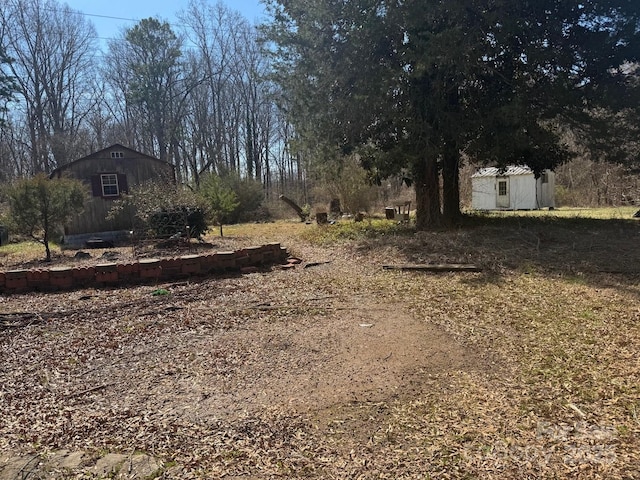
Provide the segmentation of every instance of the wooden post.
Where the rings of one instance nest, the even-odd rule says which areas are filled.
[[[326,225],[328,222],[328,217],[327,212],[317,212],[316,215],[316,220],[317,224],[322,225]]]

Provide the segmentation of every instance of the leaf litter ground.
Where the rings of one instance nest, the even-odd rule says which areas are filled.
[[[478,226],[451,232],[405,233],[338,242],[322,247],[299,236],[317,237],[316,226],[282,224],[230,238],[225,245],[281,241],[293,255],[317,266],[284,271],[276,269],[250,275],[119,289],[7,296],[1,299],[0,362],[0,478],[467,478],[638,478],[640,423],[639,361],[640,333],[638,223],[576,223],[534,223]],[[396,262],[466,262],[482,265],[483,273],[432,274],[382,271],[381,265]],[[147,470],[132,467],[144,459]],[[169,294],[152,295],[161,288]]]

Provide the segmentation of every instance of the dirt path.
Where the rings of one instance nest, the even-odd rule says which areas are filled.
[[[448,336],[436,328],[414,319],[398,305],[386,305],[364,302],[362,307],[332,307],[325,304],[322,308],[331,312],[284,324],[273,324],[268,321],[255,324],[253,329],[241,333],[233,332],[229,343],[252,346],[241,354],[243,361],[234,372],[232,377],[216,386],[209,378],[206,383],[212,388],[196,410],[195,415],[226,417],[230,415],[276,405],[292,409],[298,412],[319,411],[333,405],[356,401],[382,401],[398,395],[406,395],[415,390],[422,375],[470,367],[469,354]],[[219,339],[207,341],[198,347],[203,351],[211,351]]]
[[[482,361],[433,325],[412,317],[399,302],[360,291],[352,293],[334,289],[328,294],[317,290],[341,272],[333,266],[315,271],[281,272],[167,286],[172,295],[162,298],[149,298],[149,287],[115,291],[72,292],[68,294],[17,296],[4,299],[4,311],[28,308],[39,312],[59,311],[46,322],[2,334],[2,351],[5,423],[1,431],[0,478],[67,478],[73,475],[105,477],[119,471],[118,478],[143,478],[149,475],[180,476],[184,456],[178,452],[167,465],[168,452],[180,449],[206,449],[196,432],[229,429],[236,433],[259,418],[267,430],[278,431],[272,417],[302,418],[315,426],[330,425],[336,408],[359,402],[378,402],[415,395],[422,387],[424,378],[439,373],[477,367]],[[369,419],[353,423],[350,428],[368,430]],[[264,287],[273,280],[282,290]],[[308,291],[300,292],[300,281],[307,285]],[[33,450],[34,441],[42,447]]]
[[[287,370],[283,377],[265,378],[260,389],[266,392],[271,402],[282,403],[287,402],[299,410],[309,409],[320,410],[332,405],[353,401],[381,401],[397,395],[407,395],[419,381],[419,377],[427,372],[438,373],[444,370],[455,370],[467,366],[466,352],[449,337],[437,329],[416,320],[403,311],[400,305],[378,304],[367,302],[361,307],[354,306],[336,310],[334,315],[289,333],[278,341],[283,350],[291,348],[299,351],[293,354],[294,358],[306,358],[303,363]],[[265,351],[266,356],[274,357]]]

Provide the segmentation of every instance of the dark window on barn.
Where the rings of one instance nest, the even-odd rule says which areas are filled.
[[[117,198],[122,194],[128,193],[128,183],[126,174],[120,173],[105,173],[103,174],[96,174],[91,176],[91,188],[93,196],[97,197],[101,197],[109,199],[113,199]]]
[[[501,196],[506,196],[507,194],[507,184],[506,180],[500,180],[502,181],[498,181],[498,195]]]
[[[111,158],[124,158],[124,153],[121,151],[112,151],[111,154]]]
[[[101,176],[102,196],[106,197],[110,197],[119,196],[120,193],[118,183],[118,174],[102,174]]]
[[[541,180],[543,184],[544,184],[548,183],[549,179],[548,180],[548,175],[547,173],[543,173],[542,176],[542,180]]]

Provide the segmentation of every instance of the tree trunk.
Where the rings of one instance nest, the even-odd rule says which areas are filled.
[[[416,226],[418,230],[424,230],[428,228],[440,225],[441,220],[440,205],[440,197],[437,166],[435,159],[431,158],[427,158],[419,163],[416,167],[415,176],[415,184],[417,216]]]
[[[271,198],[272,190],[272,184],[271,171],[269,157],[269,139],[268,134],[265,139],[264,156],[264,161],[265,171],[263,185],[263,190],[264,188],[266,198],[269,199]]]
[[[443,176],[443,223],[448,226],[454,225],[461,218],[460,204],[459,181],[459,166],[460,154],[454,142],[449,142],[445,148],[443,156],[442,172]]]
[[[45,240],[44,243],[46,255],[45,261],[47,262],[51,262],[52,260],[50,246],[48,240]]]
[[[254,149],[255,145],[253,135],[253,126],[247,106],[246,119],[246,165],[247,175],[249,179],[254,179]]]
[[[45,261],[47,262],[51,262],[52,260],[50,247],[49,242],[49,230],[48,223],[45,217],[44,228],[43,238],[42,242],[45,248],[46,258],[45,256]]]

